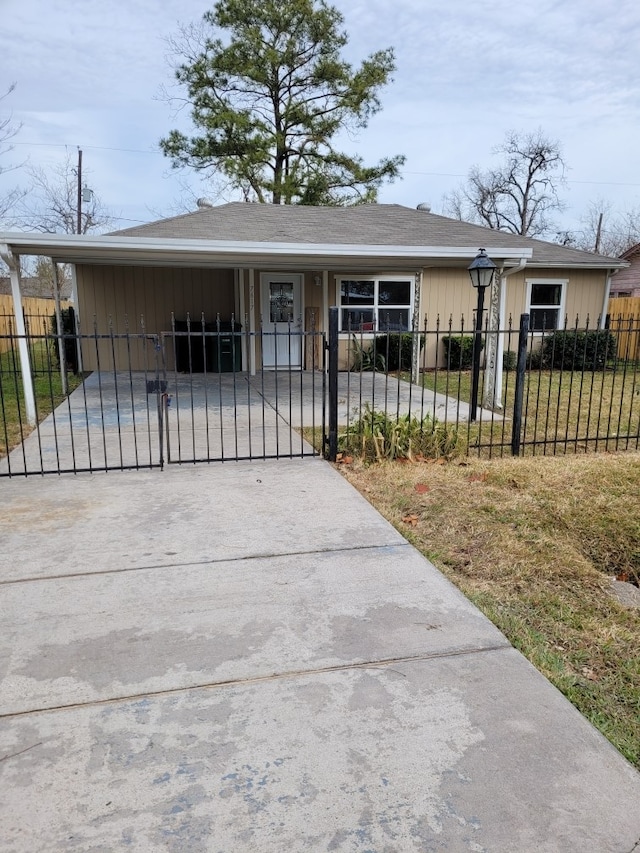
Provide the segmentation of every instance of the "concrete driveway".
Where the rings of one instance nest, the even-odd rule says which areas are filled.
[[[413,853],[417,851],[470,851],[490,853],[629,853],[640,848],[640,776],[574,708],[508,644],[504,637],[327,464],[317,459],[174,467],[161,471],[17,479],[2,482],[0,601],[3,628],[0,638],[0,849],[5,853],[44,851],[181,851],[215,853],[326,851],[345,853]]]
[[[325,377],[320,371],[260,371],[254,376],[244,373],[202,374],[168,374],[166,390],[171,404],[166,409],[162,440],[159,434],[158,401],[156,393],[148,391],[148,382],[155,382],[155,373],[102,371],[92,373],[27,439],[0,463],[0,475],[10,467],[12,474],[159,466],[162,452],[165,461],[260,459],[278,456],[296,457],[315,454],[313,448],[301,438],[299,428],[322,429]],[[354,421],[367,406],[388,412],[392,416],[409,413],[421,418],[428,414],[442,422],[455,423],[468,420],[468,404],[383,374],[340,373],[338,385],[338,423],[343,426]],[[487,423],[500,417],[487,411],[482,414]]]

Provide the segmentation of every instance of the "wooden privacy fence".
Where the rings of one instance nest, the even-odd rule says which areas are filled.
[[[36,321],[38,328],[31,329],[34,334],[40,334],[50,330],[50,318],[55,312],[55,303],[53,299],[30,297],[22,297],[22,304],[23,313],[27,321]],[[16,334],[14,308],[12,296],[0,293],[0,354],[8,351],[12,348],[13,343],[8,336]],[[70,303],[65,300],[61,300],[61,308],[67,308]]]
[[[610,327],[615,333],[618,340],[617,352],[619,356],[631,360],[640,360],[640,331],[637,324],[640,319],[640,297],[621,297],[609,300],[608,310]]]

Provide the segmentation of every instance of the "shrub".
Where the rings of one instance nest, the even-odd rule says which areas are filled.
[[[446,366],[451,369],[471,369],[473,362],[473,356],[474,336],[470,335],[460,335],[458,336],[447,336],[442,339],[444,347]],[[481,350],[484,346],[484,342],[481,340]]]
[[[414,338],[413,333],[391,333],[383,335],[376,336],[376,349],[383,354],[386,360],[387,368],[390,371],[396,371],[400,370],[409,371],[412,367],[412,361]],[[425,336],[422,333],[419,337],[419,346],[421,350],[424,345]]]
[[[453,425],[441,423],[427,415],[422,420],[409,414],[391,418],[387,413],[373,410],[367,404],[359,419],[347,427],[338,437],[338,447],[341,452],[347,451],[360,456],[367,461],[379,461],[383,459],[449,458],[458,454],[460,450],[460,442],[457,429]]]
[[[508,372],[516,370],[517,364],[517,352],[510,350],[503,352],[503,369]]]
[[[528,351],[526,362],[526,368],[530,370],[539,370],[543,368],[543,355],[541,346],[537,346]]]
[[[544,338],[541,348],[541,366],[545,368],[584,371],[601,370],[605,368],[608,361],[615,359],[617,347],[616,338],[608,329],[587,331],[566,331],[562,330],[554,331]]]

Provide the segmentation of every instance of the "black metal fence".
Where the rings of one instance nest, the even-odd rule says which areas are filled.
[[[119,336],[112,334],[58,334],[49,317],[25,317],[26,335],[16,335],[9,320],[5,325],[6,333],[0,336],[0,476],[54,473],[89,472],[119,469],[161,468],[164,464],[163,401],[160,391],[164,369],[159,336],[140,332]],[[137,371],[132,369],[131,362],[118,366],[115,358],[123,351],[130,355],[135,349],[141,359]],[[96,369],[87,375],[80,373],[80,352],[95,359]],[[26,356],[30,365],[30,383],[23,383],[22,358]]]
[[[330,309],[330,332],[250,329],[248,324],[173,323],[170,332],[149,335],[142,324],[138,332],[58,334],[48,318],[27,318],[27,334],[21,338],[10,325],[0,337],[0,475],[161,467],[166,464],[277,458],[361,453],[372,458],[469,455],[492,457],[638,449],[640,445],[640,318],[608,317],[606,324],[564,324],[561,329],[530,330],[527,315],[501,329],[476,332],[472,324],[425,320],[419,332],[353,330],[338,333],[338,309]],[[20,349],[29,359],[34,397],[31,404],[24,396]],[[478,405],[472,407],[473,368],[478,370]],[[474,364],[475,335],[481,336],[481,360]],[[267,368],[262,360],[265,351],[274,354]]]
[[[510,320],[505,329],[491,330],[486,322],[480,333],[471,324],[425,320],[421,330],[409,333],[349,331],[345,367],[349,369],[347,378],[329,377],[329,389],[335,388],[336,399],[345,399],[343,421],[333,415],[339,405],[330,403],[330,454],[359,453],[372,457],[468,454],[491,458],[496,456],[550,454],[638,449],[640,440],[640,318],[608,317],[606,324],[565,324],[559,329],[529,329],[529,315],[522,315],[517,326]],[[478,370],[478,407],[471,407],[474,368]],[[480,361],[474,365],[475,335],[481,336]]]
[[[172,320],[172,331],[162,334],[162,348],[168,363],[165,415],[167,459],[168,463],[207,462],[316,456],[324,452],[323,440],[318,444],[313,439],[325,433],[326,365],[325,334],[316,330],[302,331],[285,322],[275,330],[251,330],[247,319],[243,325],[234,321],[201,320]],[[265,365],[266,352],[273,354],[269,364]]]
[[[324,335],[320,332],[301,332],[286,325],[281,331],[242,330],[238,324],[194,322],[172,323],[171,332],[148,334],[142,320],[138,331],[78,333],[58,332],[50,317],[25,317],[26,335],[17,335],[8,316],[4,334],[0,334],[0,476],[164,467],[165,463],[186,463],[313,456],[324,452],[309,439],[325,433],[326,377]],[[21,365],[26,352],[30,367],[32,395],[25,393]],[[263,370],[260,356],[270,345],[275,354],[274,370]],[[305,371],[290,362],[293,352],[305,358]]]

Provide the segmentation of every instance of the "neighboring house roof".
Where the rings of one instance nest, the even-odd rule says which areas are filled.
[[[490,256],[492,247],[503,248],[508,246],[529,248],[534,251],[528,265],[578,265],[588,267],[608,267],[619,264],[618,260],[552,243],[499,231],[434,214],[428,211],[391,204],[373,204],[348,207],[321,207],[261,204],[236,202],[213,207],[202,208],[197,211],[114,232],[113,235],[146,238],[254,241],[268,243],[289,243],[350,245],[464,247],[475,246],[486,248]]]
[[[636,297],[640,296],[640,243],[637,243],[621,253],[621,258],[627,262],[627,268],[621,270],[612,278],[611,293],[615,295],[624,293]]]
[[[423,210],[396,205],[376,204],[347,207],[282,206],[236,202],[213,207],[100,236],[5,234],[0,239],[13,254],[46,254],[59,261],[79,263],[146,264],[195,266],[333,269],[390,269],[443,265],[466,266],[482,246],[495,261],[514,266],[525,259],[528,267],[615,269],[626,267],[628,262],[446,218]]]
[[[640,254],[640,242],[628,248],[628,249],[621,253],[620,257],[625,260],[630,261],[635,257]]]

